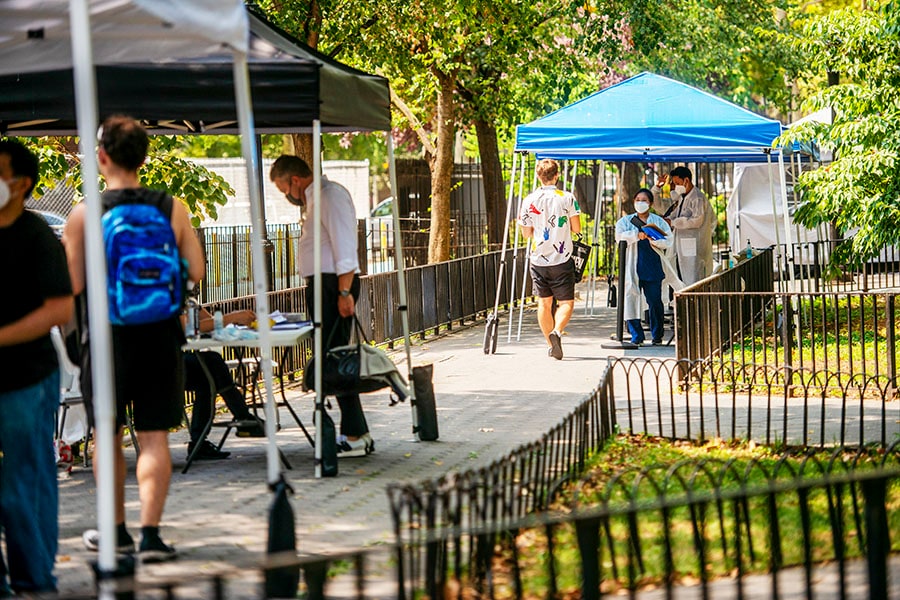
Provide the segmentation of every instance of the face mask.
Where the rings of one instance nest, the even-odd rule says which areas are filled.
[[[0,179],[0,210],[6,207],[9,202],[11,196],[11,192],[7,181],[1,178]],[[11,180],[14,181],[15,179]]]
[[[676,185],[674,191],[680,196],[681,196],[685,195],[686,191],[686,187],[683,185]]]
[[[294,196],[289,193],[285,193],[285,199],[293,205],[301,207],[305,205],[302,199]]]
[[[635,201],[634,204],[635,211],[640,214],[648,213],[650,209],[650,204],[645,201]]]

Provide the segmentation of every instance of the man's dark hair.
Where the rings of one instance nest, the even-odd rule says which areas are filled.
[[[679,166],[671,171],[671,176],[680,178],[684,179],[688,179],[692,181],[692,174],[690,169],[683,166]]]
[[[146,158],[149,144],[149,138],[144,128],[133,118],[123,115],[113,115],[104,120],[100,131],[99,144],[110,158],[115,165],[131,171],[137,171]]]
[[[37,183],[39,175],[39,162],[37,157],[26,147],[21,142],[10,139],[0,140],[0,154],[4,154],[10,156],[10,166],[14,176],[19,177],[28,177],[31,181],[31,186],[26,190],[25,197],[29,196]]]
[[[288,176],[298,176],[304,178],[312,177],[312,171],[305,161],[296,156],[286,155],[281,155],[273,164],[270,170],[270,179],[273,181],[280,178]]]

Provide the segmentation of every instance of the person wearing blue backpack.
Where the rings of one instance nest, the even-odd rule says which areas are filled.
[[[172,467],[167,431],[181,424],[184,388],[184,369],[181,348],[185,340],[180,318],[187,280],[198,282],[205,272],[204,254],[185,206],[166,193],[140,187],[138,171],[146,158],[149,140],[145,129],[131,117],[117,115],[105,119],[98,135],[98,165],[107,185],[101,199],[104,210],[102,226],[107,259],[107,291],[114,352],[117,440],[115,447],[117,550],[122,553],[134,553],[134,542],[125,525],[125,461],[121,441],[126,419],[126,408],[130,406],[140,451],[136,468],[140,499],[141,539],[137,554],[141,562],[158,562],[175,558],[175,549],[161,540],[159,528],[170,480]],[[85,208],[83,204],[73,208],[63,236],[74,293],[82,293],[85,287],[84,228]],[[92,388],[90,383],[89,346],[84,346],[86,357],[82,361],[82,389],[92,417]],[[82,536],[87,549],[97,550],[100,536],[90,529]]]

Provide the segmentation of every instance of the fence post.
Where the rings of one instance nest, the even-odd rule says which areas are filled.
[[[885,298],[886,310],[886,322],[888,373],[890,378],[888,391],[890,397],[894,397],[897,392],[896,348],[896,333],[895,329],[896,323],[895,318],[896,314],[895,299],[895,294],[886,294]],[[884,435],[882,437],[884,442]]]
[[[784,352],[784,361],[786,377],[786,384],[790,385],[790,374],[793,370],[792,357],[792,351],[793,341],[792,337],[793,309],[791,299],[788,295],[782,295],[782,319],[781,328],[782,340]]]
[[[232,258],[231,262],[232,266],[232,298],[236,298],[240,296],[238,289],[239,270],[238,263],[238,247],[237,232],[233,230],[231,233],[231,252]]]
[[[600,571],[600,521],[598,517],[593,519],[575,520],[575,526],[577,542],[581,559],[581,572],[582,578],[581,591],[583,600],[598,600],[600,596],[600,586],[601,582]]]
[[[885,504],[886,498],[886,478],[880,478],[862,482],[862,487],[865,503],[864,510],[867,534],[866,548],[869,582],[869,599],[874,600],[887,600],[887,558],[890,548],[888,523]]]

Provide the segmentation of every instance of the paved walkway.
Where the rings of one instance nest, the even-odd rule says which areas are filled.
[[[367,395],[364,405],[377,451],[369,457],[341,460],[338,478],[314,479],[312,449],[285,409],[280,416],[285,428],[277,434],[278,445],[295,467],[285,474],[295,491],[292,502],[296,519],[298,552],[304,553],[336,552],[380,545],[394,540],[385,487],[390,482],[414,482],[489,464],[523,443],[535,441],[579,404],[598,384],[608,356],[623,356],[623,351],[600,348],[615,330],[615,309],[595,308],[595,316],[587,316],[580,303],[563,339],[564,360],[549,359],[533,310],[525,310],[521,340],[507,343],[508,314],[501,315],[499,352],[488,357],[482,352],[483,322],[413,344],[413,364],[433,363],[441,440],[421,444],[413,440],[409,405],[389,406],[387,391]],[[182,557],[177,562],[138,569],[138,580],[144,582],[173,577],[193,582],[179,589],[177,597],[209,597],[210,591],[203,586],[203,575],[228,572],[228,598],[259,597],[259,572],[253,568],[264,556],[267,537],[269,493],[265,481],[265,439],[229,439],[225,449],[233,452],[229,460],[195,463],[186,476],[180,473],[186,454],[187,433],[183,429],[169,437],[175,469],[163,522],[162,535],[177,547]],[[60,593],[67,595],[90,593],[94,585],[88,562],[96,557],[82,548],[81,531],[95,526],[95,486],[91,473],[77,466],[71,475],[61,475],[60,552],[57,569]],[[134,472],[134,452],[126,450],[130,470],[126,493],[127,523],[137,538],[139,506]],[[290,388],[288,399],[310,428],[312,420],[312,396]],[[673,346],[645,346],[626,355],[674,359]],[[386,581],[374,581],[370,597],[389,597],[394,593]],[[330,595],[343,596],[340,584],[329,588]],[[405,360],[405,353],[394,353],[398,364]]]
[[[305,553],[343,550],[389,542],[393,539],[385,486],[390,482],[415,481],[437,477],[449,471],[484,466],[523,443],[534,441],[561,419],[596,387],[610,351],[599,347],[614,331],[614,310],[602,308],[591,317],[579,306],[563,340],[565,358],[560,362],[548,357],[533,310],[525,310],[521,340],[506,343],[508,315],[501,315],[501,336],[496,355],[487,356],[482,352],[483,323],[456,328],[450,333],[414,343],[413,364],[433,363],[440,432],[439,442],[416,443],[411,433],[411,415],[408,403],[389,407],[387,391],[372,393],[363,401],[377,450],[370,457],[341,460],[338,478],[314,479],[312,449],[284,409],[280,417],[285,428],[277,434],[277,442],[294,467],[286,476],[296,492],[292,499],[297,525],[298,550]],[[185,476],[179,473],[185,459],[187,435],[183,429],[169,437],[175,471],[161,532],[182,553],[178,562],[139,569],[139,580],[148,581],[162,576],[192,577],[225,569],[230,564],[253,565],[265,552],[269,495],[265,480],[265,439],[230,438],[225,448],[233,453],[227,461],[196,462]],[[94,583],[87,563],[96,557],[82,548],[81,532],[95,525],[95,485],[91,473],[77,465],[71,475],[60,477],[60,551],[57,569],[61,594],[90,592]],[[139,533],[139,505],[134,470],[134,453],[128,448],[127,521],[134,536]],[[309,428],[312,420],[312,397],[292,388],[288,398]],[[257,574],[248,572],[230,594],[253,595]],[[647,347],[641,354],[674,357],[673,347]],[[397,353],[394,360],[404,360],[404,354]],[[336,406],[332,413],[338,421]]]

